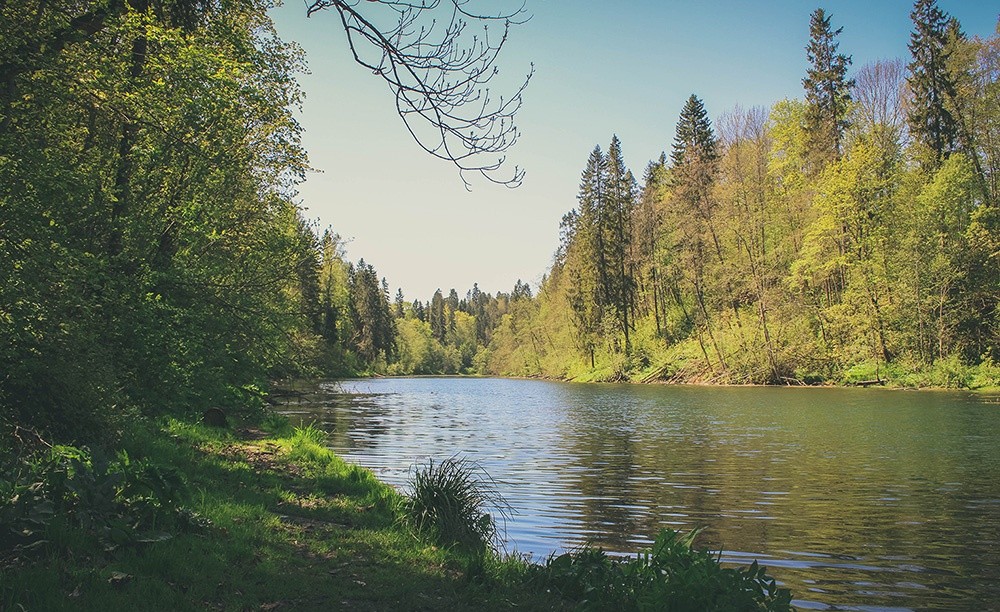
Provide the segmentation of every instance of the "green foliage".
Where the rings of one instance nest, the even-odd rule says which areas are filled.
[[[791,593],[786,589],[780,588],[755,561],[751,565],[734,568],[721,566],[718,556],[692,547],[699,530],[693,530],[684,535],[665,528],[657,537],[651,549],[632,557],[610,557],[600,550],[589,548],[552,557],[536,570],[534,578],[540,586],[557,591],[579,609],[596,610],[662,610],[679,611],[742,610],[790,610]]]
[[[806,97],[805,126],[808,146],[807,155],[813,172],[820,172],[826,164],[839,158],[842,153],[844,132],[850,123],[848,113],[851,101],[851,89],[855,82],[846,78],[847,70],[852,61],[850,56],[839,53],[837,38],[844,28],[831,29],[831,17],[820,7],[810,15],[810,39],[806,48],[807,56],[810,66],[803,81]]]
[[[403,507],[407,521],[417,533],[430,537],[443,544],[472,552],[494,551],[502,547],[501,532],[496,520],[505,521],[511,509],[497,489],[494,482],[478,463],[466,458],[452,457],[436,463],[431,458],[426,465],[414,467],[410,488]]]
[[[142,12],[115,2],[91,16],[85,4],[57,2],[38,5],[11,22],[8,6],[1,21],[6,89],[0,97],[0,204],[4,212],[0,244],[0,397],[7,418],[48,431],[63,441],[113,438],[138,414],[197,414],[211,406],[224,406],[231,412],[257,409],[267,376],[305,371],[315,351],[312,306],[316,285],[308,263],[315,260],[315,238],[293,202],[293,187],[307,167],[292,109],[302,100],[293,76],[301,67],[301,51],[277,38],[263,2],[239,3],[219,12],[199,4],[196,18],[176,20],[172,9]],[[78,17],[90,25],[87,29],[63,28]],[[40,50],[17,59],[8,55],[24,48]]]
[[[69,527],[97,540],[105,550],[170,540],[176,530],[205,527],[209,522],[181,504],[189,495],[184,476],[173,467],[133,458],[123,450],[112,458],[93,453],[86,448],[56,445],[44,452],[20,458],[8,458],[1,464],[0,479],[0,547],[11,555],[59,545],[60,534]]]
[[[702,102],[692,95],[679,117],[673,155],[649,163],[639,198],[624,224],[608,223],[616,215],[599,205],[607,198],[612,162],[598,147],[590,155],[582,173],[578,208],[564,215],[556,258],[536,297],[513,304],[501,318],[476,360],[481,372],[519,376],[543,376],[585,381],[669,381],[786,384],[854,383],[876,379],[907,386],[971,386],[984,365],[1000,361],[1000,224],[995,136],[1000,117],[996,94],[1000,35],[967,41],[956,24],[937,14],[934,1],[918,1],[914,20],[933,18],[948,36],[933,49],[915,43],[911,73],[935,51],[955,84],[941,102],[960,122],[940,159],[926,164],[926,146],[902,141],[904,114],[921,111],[922,105],[904,105],[898,91],[905,78],[899,63],[883,62],[864,68],[857,84],[846,77],[850,58],[838,52],[838,30],[821,9],[812,14],[805,101],[784,100],[770,108],[737,109],[717,119],[718,138]],[[609,266],[613,250],[625,247],[624,265]],[[632,288],[627,300],[608,300],[618,287]],[[629,227],[623,237],[601,228]]]

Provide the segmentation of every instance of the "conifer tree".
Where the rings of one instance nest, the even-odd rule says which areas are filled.
[[[582,174],[578,195],[578,209],[564,216],[561,227],[564,267],[567,277],[571,279],[567,298],[578,347],[589,354],[592,368],[594,364],[594,354],[603,313],[601,291],[606,279],[607,267],[605,260],[604,236],[601,231],[602,205],[606,183],[607,161],[600,147],[596,145],[588,157]]]
[[[395,297],[394,314],[397,319],[402,319],[405,315],[404,304],[405,302],[404,295],[401,288],[398,288]]]
[[[711,216],[711,203],[710,192],[718,161],[717,138],[702,101],[693,93],[683,108],[678,120],[671,156],[673,167],[673,184],[675,193],[697,217],[704,218]]]
[[[632,326],[630,317],[634,307],[635,284],[629,263],[631,248],[631,219],[636,200],[637,184],[631,172],[625,167],[619,139],[614,135],[610,144],[606,160],[606,186],[604,190],[605,197],[602,203],[601,228],[605,250],[604,260],[607,268],[602,289],[604,303],[613,308],[623,335],[626,354],[631,351],[630,332]]]
[[[712,193],[716,178],[718,162],[717,139],[702,101],[693,94],[685,104],[678,120],[671,158],[674,165],[671,170],[672,198],[670,222],[676,257],[674,269],[670,275],[676,279],[686,278],[694,291],[693,298],[698,307],[699,342],[704,350],[700,330],[706,330],[714,346],[710,324],[709,308],[707,304],[707,270],[713,250],[721,264],[722,256],[720,241],[715,228],[715,200]],[[672,292],[683,311],[680,288],[675,285]],[[716,348],[720,364],[725,364],[721,351]]]
[[[927,146],[933,155],[934,165],[938,165],[955,149],[958,136],[958,125],[948,106],[948,99],[955,96],[955,82],[948,68],[949,48],[947,44],[949,27],[957,29],[957,24],[938,8],[935,0],[917,0],[910,15],[915,27],[910,37],[909,49],[913,58],[908,66],[909,72],[908,83],[912,98],[908,113],[908,121],[912,137]]]
[[[678,119],[673,147],[671,154],[671,161],[674,167],[684,166],[688,153],[696,155],[698,159],[713,162],[718,158],[716,138],[703,102],[693,93],[686,102]]]
[[[846,78],[848,66],[852,63],[851,57],[837,52],[839,44],[836,39],[844,28],[831,30],[831,18],[820,8],[812,13],[810,23],[810,40],[806,48],[807,56],[810,66],[803,81],[806,94],[806,110],[807,156],[813,172],[818,172],[827,164],[839,158],[843,149],[843,135],[849,125],[848,112],[851,99],[850,91],[855,82]]]
[[[433,337],[437,339],[439,342],[443,342],[445,338],[446,328],[445,305],[444,299],[440,289],[437,289],[432,297],[429,308],[428,317],[432,332]]]

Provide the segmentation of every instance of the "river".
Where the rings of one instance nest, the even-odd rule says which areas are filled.
[[[721,551],[724,562],[746,563],[755,558],[792,591],[796,608],[851,610],[1000,610],[1000,402],[998,398],[959,392],[921,392],[863,389],[609,385],[483,378],[388,378],[317,383],[279,409],[294,419],[317,423],[329,432],[329,446],[344,457],[373,470],[382,479],[403,489],[414,464],[455,455],[476,459],[497,482],[515,513],[506,524],[507,548],[538,558],[588,542],[614,552],[631,553],[650,543],[659,529],[705,527],[698,544]]]

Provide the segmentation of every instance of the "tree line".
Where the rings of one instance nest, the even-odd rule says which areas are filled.
[[[300,49],[279,39],[267,14],[270,2],[229,3],[198,0],[4,3],[0,9],[0,419],[86,440],[118,431],[133,417],[260,405],[269,379],[366,373],[485,373],[611,380],[628,378],[780,383],[872,379],[907,372],[937,371],[960,385],[972,365],[989,372],[1000,357],[1000,219],[998,37],[971,38],[931,0],[916,1],[908,61],[878,61],[853,71],[828,14],[818,9],[811,17],[803,100],[783,100],[768,108],[736,108],[712,121],[703,101],[692,94],[679,116],[672,148],[646,166],[640,180],[625,166],[619,138],[589,152],[582,174],[577,206],[563,217],[555,262],[535,295],[521,281],[508,293],[437,291],[429,300],[409,302],[365,261],[348,262],[337,234],[317,231],[297,207],[295,187],[309,167],[292,111],[302,100],[294,77],[304,66]],[[505,106],[494,117],[503,122],[514,109]],[[515,134],[494,143],[501,153]]]
[[[278,4],[272,0],[56,0],[0,4],[0,431],[25,426],[66,441],[112,440],[140,416],[197,415],[210,406],[241,412],[261,406],[270,380],[294,376],[345,375],[381,369],[398,359],[397,330],[386,283],[369,263],[346,263],[338,235],[317,230],[298,206],[296,188],[309,166],[293,113],[303,99],[295,77],[305,69],[302,50],[278,37],[268,12]],[[525,20],[524,7],[486,10],[465,1],[406,5],[381,0],[365,3],[319,0],[307,3],[306,14],[333,12],[354,60],[388,85],[397,102],[397,113],[419,148],[454,165],[463,181],[469,173],[514,186],[523,174],[518,168],[505,175],[504,152],[518,140],[515,117],[527,79],[505,96],[490,96],[489,86],[509,30]]]
[[[734,383],[878,382],[889,376],[915,384],[967,385],[979,372],[996,380],[1000,346],[1000,150],[996,136],[1000,127],[1000,37],[971,38],[931,0],[918,0],[913,7],[909,62],[882,59],[851,72],[851,56],[842,52],[831,16],[820,8],[811,14],[803,99],[779,101],[770,108],[736,108],[712,121],[701,99],[692,94],[680,113],[671,150],[646,166],[640,185],[623,163],[619,138],[590,152],[581,176],[577,206],[562,219],[560,248],[535,300],[498,326],[483,362],[487,372],[589,379],[692,380]]]

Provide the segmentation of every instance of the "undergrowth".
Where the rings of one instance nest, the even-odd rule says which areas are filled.
[[[498,490],[494,481],[478,463],[470,459],[455,456],[436,462],[432,458],[425,464],[414,468],[410,484],[410,491],[404,502],[404,510],[407,521],[417,533],[449,546],[455,546],[467,552],[500,552],[503,546],[501,525],[509,518],[511,508]]]
[[[160,429],[135,431],[119,453],[40,444],[0,449],[0,609],[74,610],[79,609],[444,609],[787,610],[790,597],[757,566],[724,568],[716,556],[692,547],[695,533],[662,532],[651,550],[623,559],[589,548],[552,557],[538,565],[502,550],[501,528],[509,510],[489,476],[475,462],[455,457],[415,468],[413,490],[406,497],[376,479],[370,471],[347,463],[324,446],[325,433],[313,424],[293,429],[281,420],[267,424],[278,434],[250,442],[229,432],[170,420]]]
[[[677,611],[790,610],[791,591],[779,587],[754,560],[752,565],[732,568],[721,566],[718,556],[692,546],[699,530],[693,530],[685,534],[665,528],[660,532],[651,548],[633,557],[611,557],[599,549],[587,548],[551,557],[542,565],[534,567],[530,579],[542,587],[556,591],[581,610],[664,610]]]

